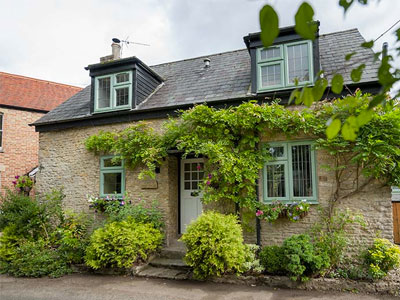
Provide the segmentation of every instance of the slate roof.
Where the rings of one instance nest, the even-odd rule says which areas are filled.
[[[55,108],[60,104],[78,92],[83,88],[42,80],[23,76],[1,72],[0,73],[0,105],[5,105],[15,107],[45,111],[49,111]]]
[[[230,99],[245,99],[251,97],[250,88],[251,79],[250,66],[250,56],[247,49],[238,50],[157,65],[150,67],[165,80],[162,86],[146,100],[134,109],[135,112],[145,111],[151,109],[159,109],[213,101],[226,101]],[[336,72],[340,72],[344,77],[345,84],[351,84],[350,75],[351,69],[362,63],[367,64],[360,83],[377,81],[377,72],[379,64],[373,61],[373,50],[360,47],[361,43],[365,41],[357,29],[352,29],[344,31],[321,35],[319,39],[321,67],[326,73],[329,80]],[[34,123],[36,125],[55,123],[71,120],[83,119],[90,116],[90,86],[88,86]],[[358,52],[347,63],[343,56],[354,51]],[[210,59],[210,67],[205,69],[203,61],[206,57]]]

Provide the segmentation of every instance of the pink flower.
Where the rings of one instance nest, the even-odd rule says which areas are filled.
[[[277,208],[273,207],[272,210],[275,211],[276,209]]]
[[[19,179],[20,177],[21,176],[17,175],[16,174],[15,179]]]
[[[125,205],[125,202],[123,201],[121,201],[121,205]]]
[[[212,184],[211,183],[209,180],[205,183],[208,185]]]
[[[256,215],[258,217],[262,215],[263,215],[263,211],[261,210],[257,210]]]
[[[12,184],[15,185],[18,183],[16,181],[12,181]]]
[[[198,171],[199,169],[200,171],[201,167],[198,163],[197,168]]]
[[[212,174],[209,173],[208,176],[209,180],[210,179],[212,178]]]
[[[296,210],[300,210],[300,208],[298,207],[296,207]]]

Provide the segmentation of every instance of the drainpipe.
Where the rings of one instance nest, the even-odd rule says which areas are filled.
[[[261,225],[260,218],[256,217],[256,244],[261,247]],[[256,193],[257,201],[259,201],[259,190],[258,181],[256,178]]]

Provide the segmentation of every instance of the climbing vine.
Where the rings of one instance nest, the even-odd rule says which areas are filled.
[[[182,152],[183,157],[190,155],[206,157],[205,168],[206,174],[202,187],[204,191],[204,202],[223,201],[232,201],[241,207],[253,210],[262,208],[263,204],[257,201],[256,188],[260,172],[264,165],[271,157],[267,147],[262,147],[261,136],[272,141],[276,134],[284,134],[287,139],[294,139],[301,134],[316,139],[315,147],[326,151],[332,156],[334,164],[330,167],[335,173],[337,189],[332,198],[332,204],[346,196],[340,194],[341,181],[346,180],[345,168],[352,164],[357,171],[355,181],[363,175],[368,178],[381,180],[383,184],[400,185],[400,115],[398,106],[375,107],[370,117],[370,122],[361,127],[357,126],[358,133],[355,141],[349,141],[338,135],[332,139],[328,139],[325,134],[327,123],[332,117],[347,120],[349,116],[358,116],[369,104],[369,95],[358,92],[345,98],[332,101],[323,101],[310,108],[298,110],[285,107],[276,102],[269,104],[259,104],[250,101],[237,106],[220,109],[213,108],[206,105],[198,105],[188,110],[180,112],[179,117],[166,122],[160,131],[155,131],[147,122],[139,122],[124,130],[112,132],[101,132],[88,138],[85,143],[88,150],[97,153],[111,153],[116,155],[116,160],[123,159],[130,168],[142,167],[139,177],[155,176],[155,168],[163,163],[168,154],[168,150],[174,149]],[[364,184],[357,185],[352,192],[362,189]]]

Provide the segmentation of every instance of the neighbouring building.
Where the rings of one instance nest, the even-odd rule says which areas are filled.
[[[377,93],[380,88],[377,77],[379,63],[374,60],[374,52],[359,45],[365,41],[357,29],[320,35],[313,41],[303,40],[295,32],[293,27],[282,28],[274,45],[266,49],[262,47],[259,32],[244,37],[245,49],[150,66],[135,57],[119,58],[119,44],[113,43],[113,55],[103,58],[101,63],[92,64],[87,67],[92,84],[78,93],[34,123],[39,134],[39,166],[37,188],[41,193],[63,186],[66,195],[65,203],[67,207],[79,210],[88,210],[86,195],[106,196],[115,193],[121,195],[126,192],[136,199],[148,201],[157,200],[166,217],[167,244],[171,243],[184,231],[187,224],[202,212],[202,204],[198,193],[193,193],[202,179],[202,158],[181,158],[180,153],[171,153],[166,161],[159,169],[155,180],[137,180],[138,171],[125,169],[123,165],[109,167],[110,157],[97,157],[85,150],[84,139],[99,132],[122,129],[139,120],[147,120],[157,131],[169,115],[173,115],[177,109],[187,109],[197,103],[207,103],[212,106],[237,104],[254,99],[262,103],[278,97],[286,104],[294,85],[295,78],[299,79],[301,85],[312,84],[319,70],[324,70],[329,80],[337,71],[344,75],[344,80],[347,87],[345,93],[361,88],[364,92]],[[305,198],[312,203],[327,203],[334,186],[334,174],[320,166],[331,163],[329,155],[321,151],[314,151],[308,140],[300,137],[290,142],[278,137],[272,141],[265,135],[262,142],[276,142],[270,144],[280,153],[279,160],[293,170],[295,164],[302,164],[306,180],[296,183],[288,177],[295,172],[288,172],[285,181],[287,192],[271,191],[266,184],[266,174],[261,175],[260,200],[267,202],[276,197],[289,201],[300,198]],[[343,206],[359,211],[364,214],[370,225],[367,231],[356,227],[353,233],[354,239],[371,240],[379,230],[383,237],[393,240],[393,219],[391,193],[390,187],[382,187],[372,183],[365,192],[348,198],[343,202]],[[261,241],[263,245],[281,242],[286,237],[307,230],[317,217],[316,211],[312,210],[307,217],[295,224],[284,220],[271,224],[261,223]],[[354,83],[350,80],[350,70],[360,64],[360,57],[366,66],[361,81]],[[358,52],[349,61],[345,61],[345,55],[354,51]],[[255,241],[255,233],[247,235],[248,241]],[[328,90],[326,98],[335,97]]]
[[[38,166],[39,135],[35,131],[29,124],[34,122],[67,99],[81,90],[80,88],[72,86],[8,73],[0,72],[0,193],[3,194],[7,188],[13,189],[12,182],[16,175],[22,175],[26,174]]]

